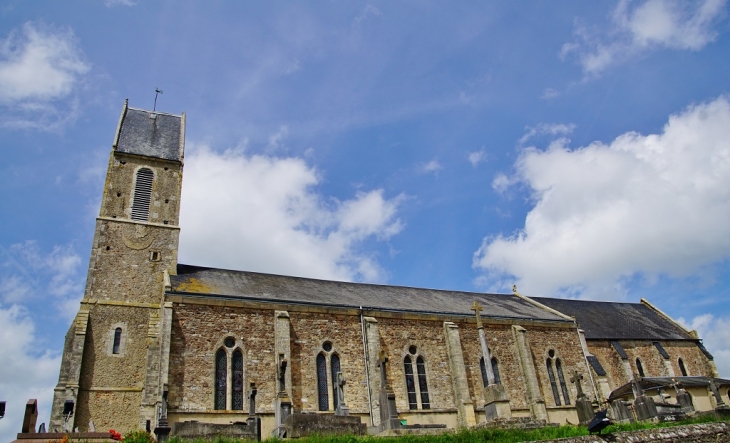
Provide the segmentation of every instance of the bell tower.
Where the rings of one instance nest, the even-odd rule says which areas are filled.
[[[55,390],[50,425],[51,430],[74,429],[86,430],[90,420],[100,429],[113,429],[122,432],[154,425],[157,411],[161,406],[167,363],[163,356],[165,346],[169,346],[170,310],[164,303],[164,289],[170,274],[176,274],[179,231],[179,215],[184,153],[185,114],[175,115],[133,108],[125,101],[112,146],[99,214],[97,219],[84,295],[77,315],[66,337],[59,382]]]

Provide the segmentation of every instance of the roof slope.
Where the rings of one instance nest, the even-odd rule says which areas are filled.
[[[606,339],[610,340],[629,339],[654,340],[677,340],[694,339],[685,331],[646,305],[639,303],[622,303],[531,297],[536,301],[570,316],[575,317],[580,328],[584,330],[587,339]]]
[[[204,296],[222,297],[303,304],[309,304],[356,308],[419,313],[430,313],[471,316],[474,312],[470,308],[474,301],[478,301],[484,308],[482,318],[527,319],[561,322],[571,322],[565,319],[514,295],[476,293],[330,281],[239,271],[234,271],[185,265],[178,265],[178,275],[171,276],[171,293],[183,293]]]
[[[129,107],[123,113],[116,151],[176,161],[182,161],[182,147],[181,143],[182,131],[182,117],[174,115],[143,110]]]

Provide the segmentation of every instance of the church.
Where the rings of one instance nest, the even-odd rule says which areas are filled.
[[[728,400],[730,381],[720,379],[712,357],[695,331],[689,331],[644,298],[640,303],[598,302],[531,297],[518,293],[492,294],[330,281],[178,264],[179,215],[184,163],[185,116],[132,108],[125,102],[115,134],[93,240],[83,300],[66,336],[58,383],[55,389],[49,430],[114,429],[123,433],[141,428],[162,435],[201,432],[203,425],[213,429],[256,427],[259,436],[296,436],[293,423],[347,423],[372,434],[396,429],[461,428],[519,419],[558,424],[585,422],[580,406],[588,403],[591,413],[623,397],[653,396],[658,404],[679,405],[679,391],[686,393],[694,411],[722,408]]]

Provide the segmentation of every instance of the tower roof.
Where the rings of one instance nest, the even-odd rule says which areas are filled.
[[[180,116],[128,107],[125,101],[114,147],[117,152],[121,152],[173,161],[182,161],[184,148],[185,113]]]

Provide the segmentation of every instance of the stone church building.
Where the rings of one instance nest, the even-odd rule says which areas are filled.
[[[579,422],[576,402],[587,397],[597,408],[617,390],[638,376],[720,380],[713,360],[694,331],[688,331],[645,299],[638,303],[613,303],[527,297],[514,290],[508,294],[489,294],[331,281],[178,264],[179,214],[184,161],[185,116],[130,108],[125,102],[113,142],[93,243],[83,301],[67,334],[49,429],[87,429],[91,420],[97,429],[143,430],[192,421],[215,424],[243,422],[255,414],[266,438],[281,425],[288,414],[350,415],[371,429],[385,429],[390,422],[459,428],[492,420],[525,417],[559,424]],[[727,384],[717,383],[711,388],[702,384],[689,388],[697,409],[712,409],[728,400]]]

